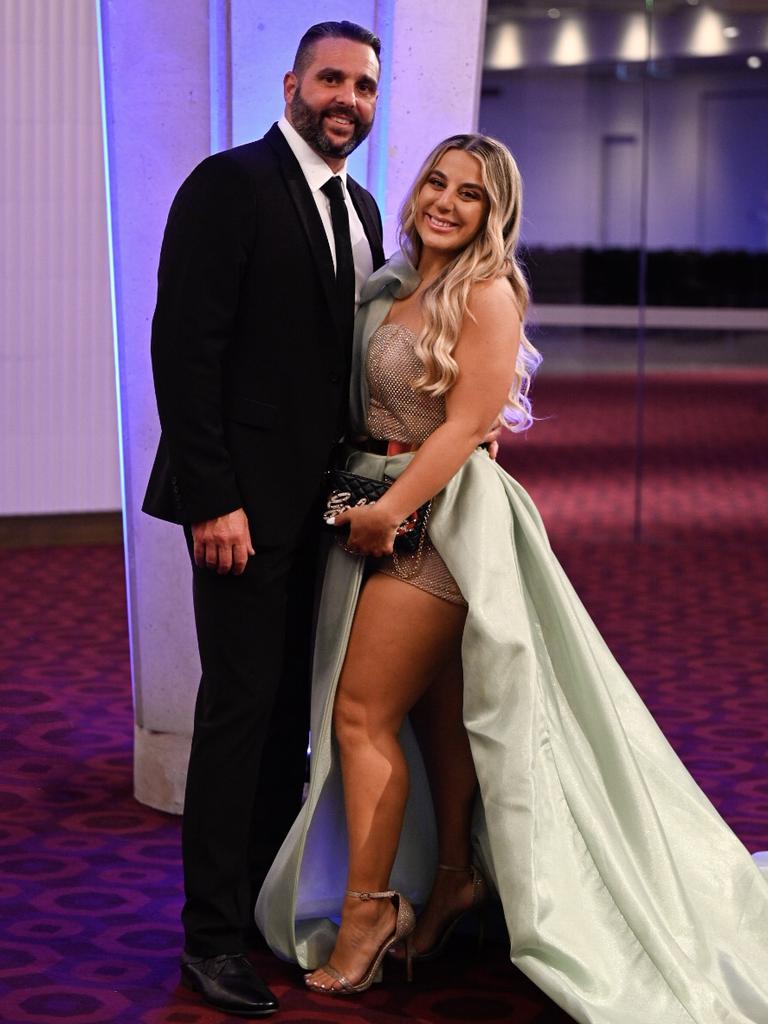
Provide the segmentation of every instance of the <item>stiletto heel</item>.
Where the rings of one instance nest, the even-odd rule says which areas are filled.
[[[426,961],[436,959],[444,950],[457,925],[468,916],[479,913],[478,953],[482,948],[484,941],[485,923],[482,911],[489,898],[488,884],[483,876],[473,864],[462,867],[443,864],[437,864],[438,869],[445,871],[471,873],[473,888],[473,894],[472,903],[469,908],[461,911],[447,921],[432,947],[427,951],[420,953],[411,953],[411,960]]]
[[[409,935],[405,941],[406,976],[408,982],[411,983],[413,980],[413,957],[411,936]]]
[[[351,995],[364,992],[375,982],[381,981],[383,976],[383,961],[386,953],[396,944],[404,940],[406,948],[407,972],[409,982],[412,976],[410,945],[410,936],[416,924],[414,911],[408,899],[397,891],[367,892],[348,890],[345,895],[365,901],[376,899],[388,899],[392,901],[397,913],[394,931],[380,946],[359,982],[353,984],[329,962],[320,968],[341,984],[339,988],[330,988],[309,982],[309,975],[305,975],[305,982],[312,991],[332,996]]]

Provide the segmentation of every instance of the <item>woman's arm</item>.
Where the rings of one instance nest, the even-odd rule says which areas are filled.
[[[520,318],[511,288],[505,278],[476,285],[470,293],[469,308],[475,318],[466,315],[454,354],[459,370],[457,381],[446,396],[446,420],[419,448],[410,464],[384,496],[373,505],[351,510],[336,517],[336,525],[350,524],[348,547],[362,554],[380,555],[391,553],[396,528],[410,513],[442,489],[486,436],[507,396],[513,379],[520,336]]]

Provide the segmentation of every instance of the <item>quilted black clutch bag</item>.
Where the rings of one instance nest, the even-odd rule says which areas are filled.
[[[330,520],[342,512],[351,508],[376,502],[389,488],[394,481],[386,477],[382,480],[377,480],[344,470],[332,469],[326,473],[327,487],[327,495],[323,518],[324,522],[338,533],[340,529],[331,526]],[[416,554],[423,542],[432,501],[428,501],[404,520],[397,529],[394,544],[395,550],[404,553]]]

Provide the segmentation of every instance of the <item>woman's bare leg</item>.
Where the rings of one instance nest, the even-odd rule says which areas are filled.
[[[397,736],[404,717],[455,654],[463,629],[466,610],[385,574],[374,574],[367,582],[359,600],[334,708],[334,725],[340,751],[349,842],[349,889],[361,891],[387,890],[400,836],[408,790],[407,765]],[[395,909],[388,901],[362,901],[345,897],[338,940],[330,959],[332,966],[354,984],[360,980],[379,946],[395,928]],[[337,988],[339,983],[321,968],[308,977],[311,984]]]
[[[449,922],[473,904],[474,888],[469,866],[471,862],[471,822],[477,787],[477,780],[468,737],[463,722],[463,681],[459,643],[445,669],[430,686],[410,714],[417,735],[429,778],[438,834],[438,863],[468,869],[464,871],[437,871],[428,902],[418,920],[411,944],[415,954],[425,953],[434,947]]]
[[[413,709],[411,716],[429,778],[438,832],[438,859],[440,863],[458,866],[468,865],[470,861],[470,830],[477,780],[468,737],[463,722],[463,679],[459,647]]]

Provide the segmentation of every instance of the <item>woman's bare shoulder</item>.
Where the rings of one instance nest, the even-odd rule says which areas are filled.
[[[510,282],[504,275],[492,279],[475,282],[471,287],[468,299],[468,308],[476,319],[487,323],[497,321],[501,321],[509,324],[511,320],[519,322],[520,318],[517,302]]]

